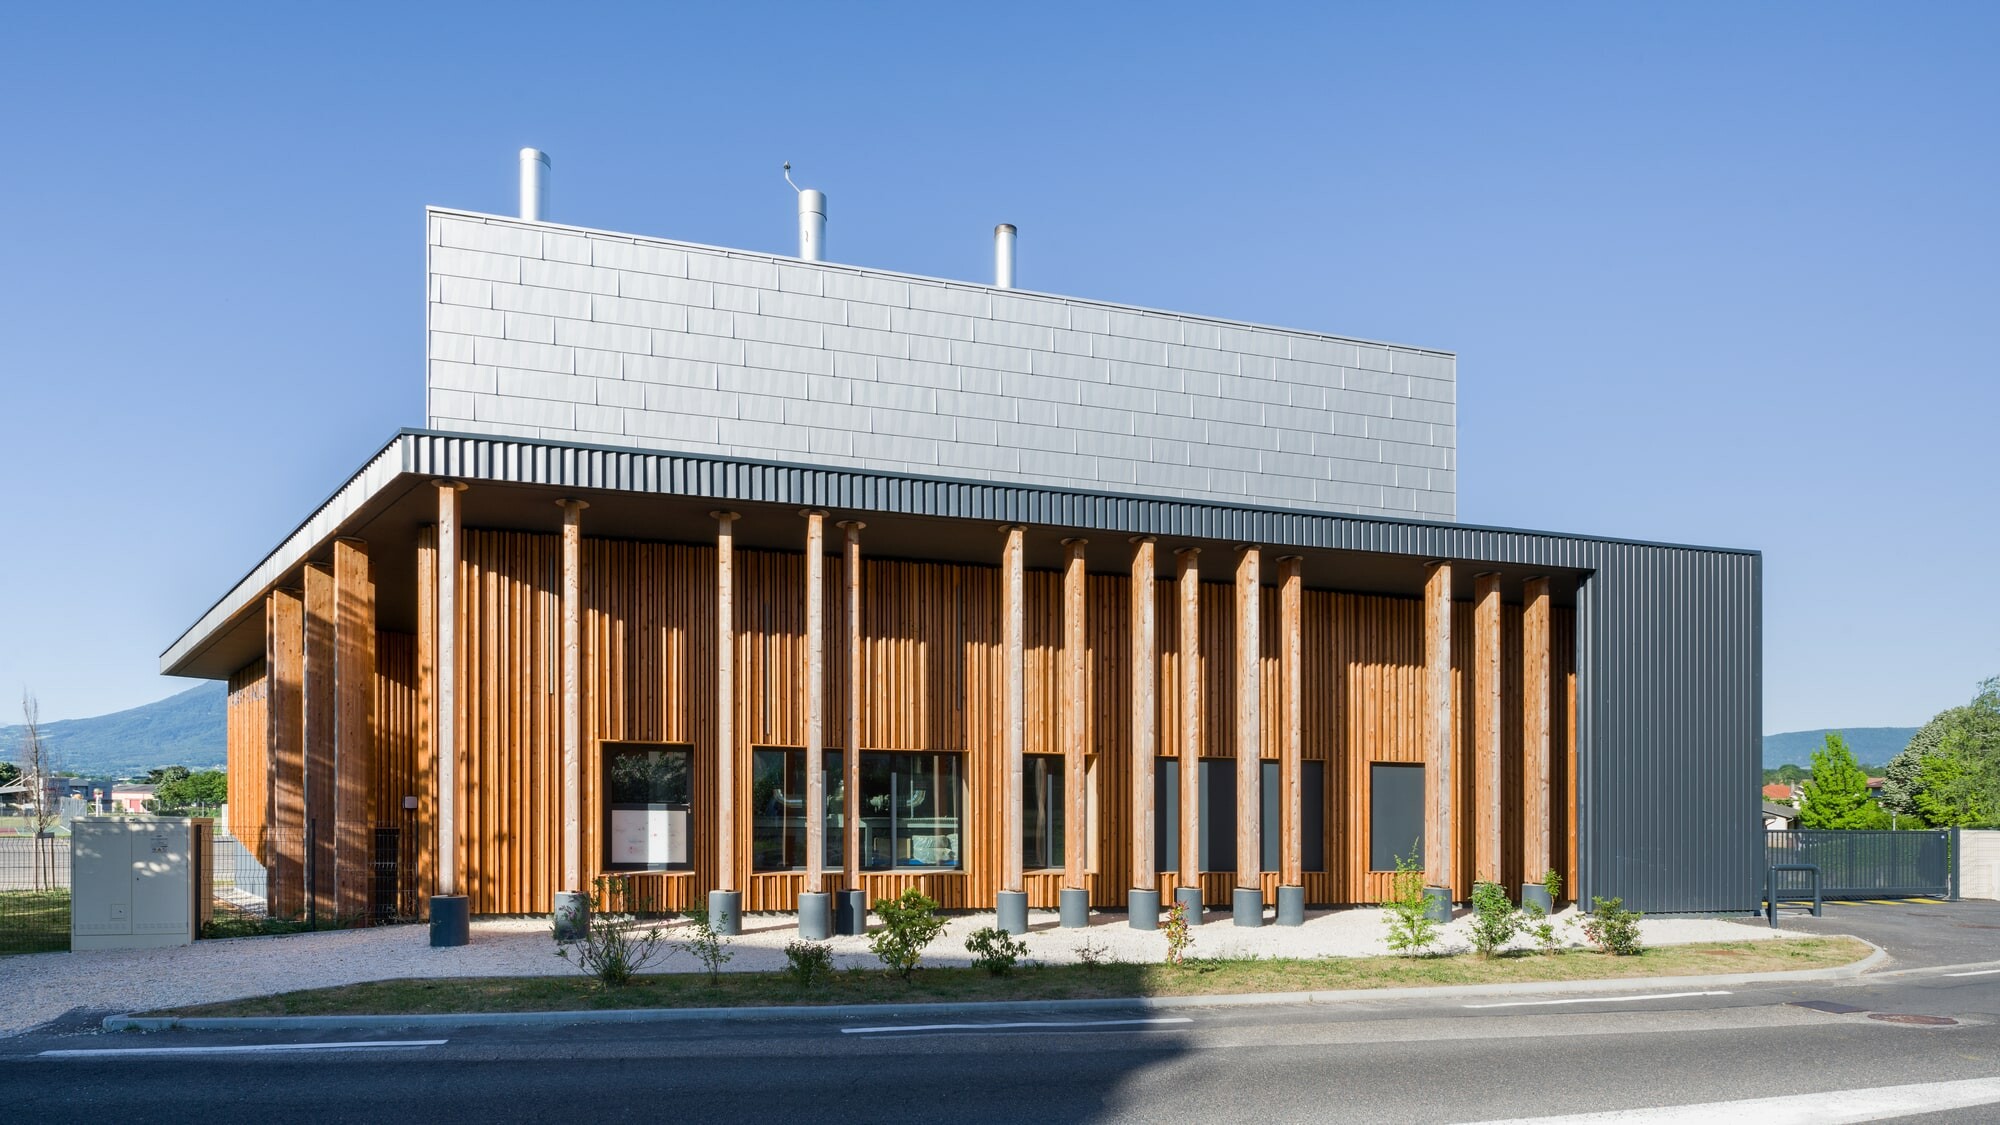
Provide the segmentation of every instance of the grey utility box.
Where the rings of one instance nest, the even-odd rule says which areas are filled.
[[[72,950],[88,950],[186,946],[197,937],[208,912],[213,820],[205,818],[140,818],[90,817],[72,821]]]

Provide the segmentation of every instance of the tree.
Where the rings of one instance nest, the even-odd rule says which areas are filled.
[[[1836,732],[1828,732],[1823,749],[1813,752],[1811,777],[1804,784],[1804,797],[1800,812],[1801,827],[1811,829],[1861,829],[1890,827],[1889,815],[1872,801],[1868,787],[1868,780],[1842,736]]]
[[[165,813],[197,808],[212,809],[220,806],[227,801],[227,775],[221,770],[190,771],[183,767],[169,767],[153,773],[173,775],[156,784],[154,797],[147,804],[152,812]]]
[[[2000,809],[2000,792],[1992,775],[2000,765],[2000,676],[1983,681],[1971,703],[1941,711],[1922,727],[1884,769],[1883,806],[1899,814],[1929,820],[1923,811],[1924,765],[1955,732],[1963,738],[1959,750],[1977,765],[1971,772],[1988,778],[1984,801],[1987,809]],[[1953,784],[1966,785],[1966,762],[1935,768],[1932,778],[1953,778]],[[1941,798],[1942,806],[1933,801],[1933,807],[1944,807],[1963,800],[1964,792]]]
[[[1947,732],[1937,749],[1921,759],[1913,802],[1926,823],[1935,827],[1982,827],[1994,823],[1993,781],[1992,776],[1994,763],[1990,755],[1982,760],[1971,733],[1962,728]]]
[[[58,798],[49,786],[55,771],[53,758],[39,731],[38,702],[32,693],[23,692],[24,725],[18,752],[20,772],[27,787],[23,802],[35,832],[32,881],[35,891],[56,889],[58,853],[54,843],[53,830],[58,820]]]

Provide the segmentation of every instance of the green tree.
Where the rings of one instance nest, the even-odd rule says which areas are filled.
[[[0,787],[12,785],[20,779],[20,771],[18,766],[11,762],[0,761]]]
[[[1867,774],[1862,770],[1841,735],[1830,731],[1825,737],[1825,746],[1812,754],[1812,777],[1805,782],[1800,818],[1801,826],[1810,829],[1860,829],[1889,827],[1889,817],[1870,797]]]
[[[1991,776],[2000,762],[2000,676],[1983,681],[1971,703],[1939,712],[1915,734],[1905,748],[1888,763],[1884,772],[1883,807],[1904,816],[1929,818],[1923,811],[1923,795],[1926,785],[1924,769],[1927,759],[1938,753],[1948,737],[1957,734],[1963,739],[1959,749],[1978,765],[1972,772],[1989,778],[1984,801],[1988,809],[2000,808]],[[1966,784],[1967,768],[1962,763],[1933,770],[1932,778],[1952,778],[1954,784]],[[1962,793],[1942,798],[1946,807],[1963,798]]]
[[[1991,755],[1981,758],[1971,733],[1961,728],[1947,732],[1937,749],[1922,758],[1918,772],[1914,804],[1926,823],[1936,827],[1984,827],[1994,823],[1993,776],[1994,762]]]
[[[227,802],[227,776],[222,770],[189,771],[183,767],[170,767],[156,773],[175,774],[156,784],[154,797],[148,806],[155,812],[168,812],[194,808],[213,809]]]

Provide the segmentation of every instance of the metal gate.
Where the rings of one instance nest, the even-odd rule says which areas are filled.
[[[1951,893],[1952,841],[1950,830],[1935,829],[1916,831],[1864,830],[1773,830],[1766,833],[1767,864],[1812,864],[1820,869],[1823,897],[1833,899],[1928,896],[1947,897]],[[1783,871],[1777,873],[1779,895],[1811,894],[1811,873]]]

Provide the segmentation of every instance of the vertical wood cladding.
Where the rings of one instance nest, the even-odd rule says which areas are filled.
[[[264,660],[258,660],[237,671],[228,679],[226,709],[226,773],[229,833],[253,850],[263,864],[271,863],[271,851],[267,837],[270,765],[268,750],[268,703],[269,681]]]

